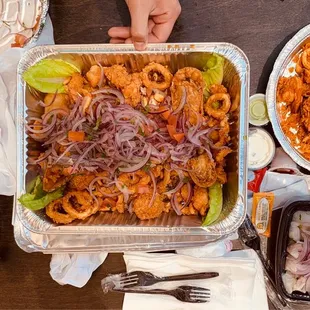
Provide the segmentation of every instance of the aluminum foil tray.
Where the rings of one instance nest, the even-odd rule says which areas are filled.
[[[46,46],[36,47],[28,51],[21,60],[18,67],[17,116],[16,115],[18,150],[17,192],[13,215],[13,221],[24,233],[15,235],[17,243],[22,243],[25,238],[32,243],[36,251],[51,251],[59,245],[60,251],[67,251],[74,240],[76,246],[82,251],[87,251],[94,248],[104,250],[121,250],[164,249],[209,242],[216,240],[235,231],[243,222],[246,212],[247,160],[248,112],[249,84],[249,63],[243,52],[234,45],[226,43],[183,43],[174,45],[164,44],[149,45],[148,50],[138,54],[131,45],[92,45]],[[134,215],[127,214],[105,213],[97,214],[84,221],[76,221],[71,224],[63,226],[54,224],[49,220],[44,211],[33,212],[22,207],[16,199],[25,192],[26,183],[36,176],[35,167],[27,164],[27,160],[40,150],[40,146],[28,137],[25,130],[25,121],[28,116],[40,115],[41,111],[21,77],[23,72],[32,65],[44,58],[69,59],[83,65],[83,70],[87,70],[90,66],[98,61],[105,66],[123,62],[129,70],[140,70],[151,61],[168,64],[174,72],[185,66],[203,67],[198,61],[207,53],[217,53],[225,57],[224,78],[224,85],[229,88],[232,98],[240,107],[230,116],[233,122],[232,129],[232,139],[233,147],[236,151],[228,159],[228,182],[224,187],[224,202],[223,211],[218,221],[213,226],[201,228],[201,219],[197,216],[177,216],[171,212],[155,220],[141,221]],[[39,234],[41,239],[36,239]]]
[[[49,0],[0,0],[0,51],[5,51],[19,42],[22,47],[31,47],[36,42],[44,27],[49,7]],[[21,44],[17,38],[18,35],[26,41]]]
[[[297,164],[310,171],[310,162],[301,155],[290,143],[290,142],[283,132],[280,123],[279,117],[277,111],[277,102],[276,97],[278,81],[281,76],[290,76],[294,75],[294,72],[292,73],[289,68],[296,67],[296,64],[293,60],[295,56],[301,53],[301,49],[305,44],[310,42],[310,24],[299,31],[285,46],[279,55],[276,61],[274,66],[273,71],[270,76],[266,94],[267,98],[267,102],[269,117],[272,124],[273,129],[277,139],[285,151]]]

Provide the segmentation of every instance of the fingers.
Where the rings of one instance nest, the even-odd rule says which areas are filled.
[[[111,44],[117,44],[126,43],[125,40],[126,39],[120,38],[111,38],[110,41]]]
[[[111,38],[121,38],[126,39],[130,37],[131,37],[131,31],[130,27],[113,27],[109,29],[108,34]]]
[[[134,45],[137,50],[143,50],[146,48],[148,40],[148,22],[150,13],[152,9],[153,1],[137,0],[127,1],[127,2],[131,17],[131,37]]]

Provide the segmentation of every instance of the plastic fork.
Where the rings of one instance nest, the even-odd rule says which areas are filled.
[[[193,280],[206,279],[213,278],[219,276],[219,273],[215,272],[209,272],[189,274],[173,276],[162,277],[158,277],[149,272],[133,271],[133,272],[121,274],[121,277],[119,281],[119,288],[127,288],[137,286],[149,286],[159,282],[170,281]]]
[[[205,288],[190,286],[181,286],[177,288],[172,290],[166,290],[156,289],[152,290],[134,289],[125,289],[127,288],[119,289],[113,289],[113,291],[125,293],[149,294],[156,294],[173,296],[174,297],[180,301],[184,302],[193,303],[204,303],[209,302],[210,298],[210,290]]]

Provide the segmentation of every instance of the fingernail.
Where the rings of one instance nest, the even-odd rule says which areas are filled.
[[[146,42],[134,42],[134,45],[136,49],[141,51],[145,50],[147,45]]]

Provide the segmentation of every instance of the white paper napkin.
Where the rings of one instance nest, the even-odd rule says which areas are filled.
[[[88,282],[91,277],[92,273],[104,262],[108,254],[107,253],[91,254],[86,254],[80,253],[78,254],[54,254],[51,261],[50,266],[50,274],[53,279],[61,285],[65,285],[68,284],[80,288],[84,286]]]
[[[207,271],[215,271],[220,273],[220,277],[204,280],[186,281],[187,284],[209,288],[211,291],[211,301],[207,304],[193,304],[180,302],[173,297],[157,295],[125,294],[123,310],[134,310],[138,309],[159,310],[189,309],[244,310],[267,310],[268,306],[263,274],[260,263],[254,251],[250,250],[243,250],[245,251],[231,252],[226,258],[212,258],[204,259],[174,254],[163,254],[129,253],[125,254],[124,258],[128,272],[136,270],[148,271],[160,276],[164,276]],[[169,282],[156,284],[151,288],[172,289],[185,283],[183,282]]]
[[[0,139],[0,195],[14,195],[16,190],[15,177],[16,179],[16,129],[14,124],[16,104],[16,72],[18,63],[24,52],[33,46],[29,46],[25,49],[17,48],[10,49],[0,54],[0,128],[1,132]],[[46,23],[41,35],[35,45],[53,44],[54,43],[52,23],[48,15]]]

